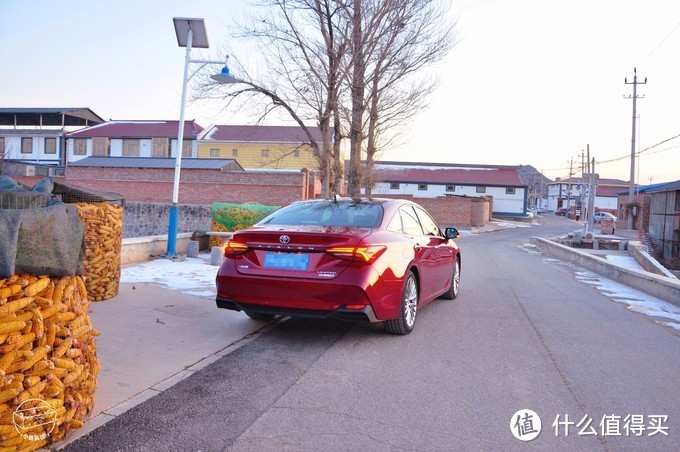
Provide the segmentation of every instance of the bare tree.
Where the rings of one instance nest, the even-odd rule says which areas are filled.
[[[256,82],[244,71],[238,72],[242,83],[218,90],[219,96],[227,101],[227,109],[237,98],[242,106],[258,106],[261,120],[273,110],[282,107],[305,132],[319,166],[324,197],[340,192],[343,178],[341,143],[345,137],[349,137],[348,193],[355,198],[361,194],[362,179],[369,181],[374,158],[397,135],[392,131],[426,107],[428,96],[437,85],[437,81],[424,75],[421,70],[444,57],[453,44],[452,28],[447,28],[440,0],[262,0],[261,5],[267,7],[266,15],[254,18],[249,26],[242,29],[238,36],[259,42],[259,53],[266,58],[269,75],[259,74]],[[321,143],[317,143],[306,121],[316,121],[321,133]],[[201,91],[203,96],[214,97],[214,84]],[[365,153],[366,165],[360,167]]]
[[[370,196],[373,183],[371,176],[375,156],[395,138],[404,125],[428,105],[428,97],[438,85],[438,79],[425,75],[423,69],[443,59],[454,44],[453,26],[447,26],[445,20],[446,9],[439,0],[393,0],[386,2],[379,0],[365,0],[367,14],[372,16],[365,18],[366,28],[362,55],[353,55],[352,63],[358,64],[358,60],[363,60],[366,93],[363,101],[367,117],[363,127],[366,139],[364,167],[351,166],[350,170],[359,172],[359,176],[351,177],[349,181],[362,182],[349,191],[359,192],[362,185],[366,186],[366,194]],[[353,102],[359,99],[353,95]]]
[[[222,96],[229,104],[238,97],[242,100],[253,97],[246,94],[263,96],[269,100],[268,104],[257,103],[261,108],[261,119],[275,109],[281,106],[305,132],[321,173],[322,195],[326,197],[340,189],[336,186],[338,166],[334,161],[339,161],[339,143],[332,145],[334,129],[336,140],[339,132],[337,127],[330,127],[338,107],[339,90],[349,66],[344,61],[346,50],[347,22],[343,19],[344,7],[342,0],[264,0],[260,5],[266,7],[267,14],[262,17],[253,17],[248,26],[241,29],[237,36],[259,42],[260,53],[264,55],[268,63],[270,76],[258,78],[270,80],[268,86],[261,81],[255,82],[244,72],[238,76],[244,83],[227,89]],[[321,134],[321,143],[317,143],[305,122],[315,120]],[[207,94],[204,88],[202,94]]]

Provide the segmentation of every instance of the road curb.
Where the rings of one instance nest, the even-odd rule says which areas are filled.
[[[616,264],[601,257],[551,241],[551,240],[539,237],[533,237],[532,241],[538,248],[559,259],[571,262],[622,283],[680,307],[680,281],[663,276],[657,275]]]

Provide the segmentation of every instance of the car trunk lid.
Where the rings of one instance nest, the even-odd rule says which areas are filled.
[[[336,277],[351,265],[353,261],[340,258],[329,250],[354,248],[371,233],[371,229],[350,227],[304,226],[262,226],[235,233],[231,240],[237,244],[246,245],[247,250],[235,258],[235,265],[238,272],[244,274],[287,278],[332,279]]]

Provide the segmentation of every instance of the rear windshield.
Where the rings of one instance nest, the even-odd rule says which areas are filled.
[[[323,202],[295,203],[278,210],[261,220],[257,225],[306,225],[360,227],[375,228],[379,226],[382,221],[383,209],[379,203],[371,203],[337,202]]]

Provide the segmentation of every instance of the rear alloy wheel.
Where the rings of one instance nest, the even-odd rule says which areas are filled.
[[[258,313],[254,312],[244,311],[246,315],[252,319],[259,320],[270,320],[272,319],[276,316],[272,314],[268,314]]]
[[[455,299],[458,295],[460,284],[460,262],[458,258],[456,258],[455,261],[452,280],[449,290],[442,295],[442,298],[449,299]]]
[[[389,320],[385,321],[385,328],[389,333],[402,335],[409,334],[413,329],[415,325],[418,301],[418,288],[416,278],[412,271],[409,271],[405,279],[402,297],[400,315],[397,319]]]

